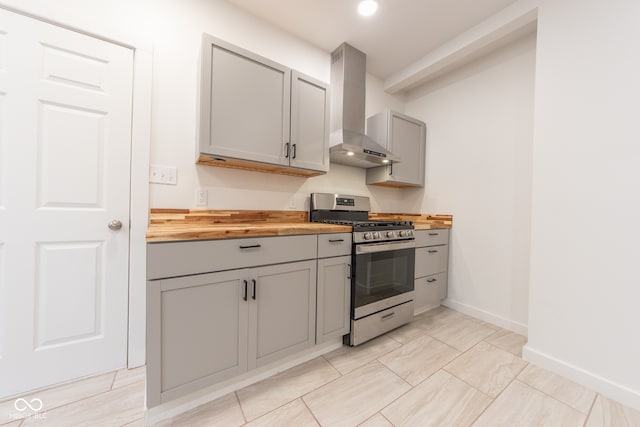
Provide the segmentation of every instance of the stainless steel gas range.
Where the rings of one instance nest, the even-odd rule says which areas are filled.
[[[345,336],[345,343],[355,346],[411,321],[413,317],[413,311],[415,255],[414,228],[410,221],[401,221],[369,220],[370,202],[368,197],[321,193],[312,193],[310,204],[310,221],[315,222],[333,223],[352,226],[351,301],[351,333]]]

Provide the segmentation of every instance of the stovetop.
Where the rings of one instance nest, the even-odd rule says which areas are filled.
[[[411,221],[380,220],[346,220],[348,219],[341,220],[331,219],[329,220],[319,220],[315,222],[331,224],[351,226],[356,231],[383,231],[390,230],[413,229],[413,225]]]

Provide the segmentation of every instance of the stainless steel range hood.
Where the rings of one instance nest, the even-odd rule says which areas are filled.
[[[400,158],[394,155],[374,140],[365,135],[365,105],[366,57],[364,53],[343,42],[331,55],[332,64],[331,69],[331,113],[330,158],[331,162],[364,168],[370,168],[399,162]]]

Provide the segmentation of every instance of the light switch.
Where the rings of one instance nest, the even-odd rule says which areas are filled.
[[[149,182],[154,183],[170,185],[177,185],[177,167],[173,166],[150,165],[150,177]]]

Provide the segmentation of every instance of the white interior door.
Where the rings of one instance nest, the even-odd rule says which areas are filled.
[[[130,166],[133,50],[0,9],[0,399],[52,384],[126,366],[127,332]],[[107,225],[113,220],[122,221],[122,229],[112,231]]]

